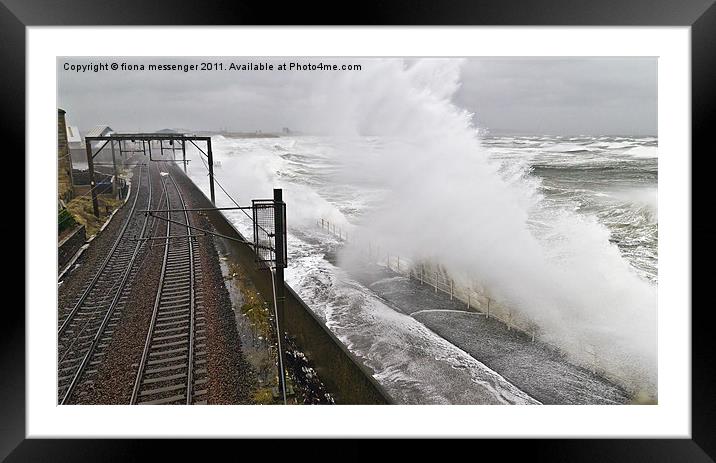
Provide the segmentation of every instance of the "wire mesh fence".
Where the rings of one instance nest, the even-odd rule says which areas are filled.
[[[254,244],[257,262],[259,266],[269,267],[275,260],[275,255],[274,234],[275,220],[274,213],[275,209],[273,200],[252,200],[252,206],[253,216],[252,220],[253,224]]]

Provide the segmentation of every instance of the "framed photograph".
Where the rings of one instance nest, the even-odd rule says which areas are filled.
[[[331,18],[331,5],[285,6],[162,3],[102,5],[79,1],[55,3],[3,0],[0,12],[4,69],[3,104],[9,138],[25,156],[26,312],[7,312],[2,360],[3,382],[1,455],[12,461],[87,459],[124,460],[150,446],[147,438],[357,437],[478,438],[500,450],[503,438],[526,439],[532,455],[559,461],[713,461],[716,449],[708,306],[693,304],[692,277],[692,209],[706,197],[697,193],[692,154],[707,142],[713,106],[715,8],[712,1],[540,2],[517,6],[501,2],[396,2],[362,5],[349,17]],[[196,452],[190,444],[176,442],[173,452]]]

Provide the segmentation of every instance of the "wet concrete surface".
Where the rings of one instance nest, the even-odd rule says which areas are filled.
[[[217,239],[219,250],[219,260],[225,285],[230,298],[238,335],[241,340],[243,354],[257,376],[258,387],[253,396],[253,403],[268,404],[277,404],[283,402],[278,395],[277,354],[276,336],[271,301],[267,301],[255,287],[243,268],[233,260],[222,239]],[[284,346],[287,377],[287,404],[333,404],[334,400],[319,377],[310,360],[297,346],[292,339],[285,339]]]
[[[630,401],[629,395],[620,387],[582,367],[573,364],[562,354],[554,348],[518,331],[508,329],[507,325],[493,318],[487,318],[484,314],[468,310],[462,301],[450,300],[449,295],[435,292],[433,287],[408,278],[383,267],[367,264],[360,269],[351,269],[351,276],[370,289],[395,310],[409,315],[443,338],[466,352],[502,376],[527,394],[544,404],[624,404]]]

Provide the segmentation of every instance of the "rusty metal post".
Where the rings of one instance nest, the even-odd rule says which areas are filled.
[[[86,150],[87,158],[90,181],[91,197],[92,195],[93,212],[95,217],[99,218],[99,208],[97,194],[95,186],[96,184],[94,172],[94,168],[92,152],[91,142],[86,139]]]
[[[211,145],[211,138],[207,138],[207,149],[208,163],[210,182],[210,198],[213,205],[216,205],[215,200],[214,180],[213,165],[213,157]]]
[[[113,192],[116,198],[117,196],[118,198],[118,191],[117,187],[118,181],[118,172],[115,154],[114,140],[110,140],[113,168],[114,172],[113,181]]]
[[[282,189],[278,188],[274,190],[274,233],[275,255],[276,266],[275,273],[275,289],[277,325],[278,329],[279,364],[279,392],[285,402],[286,393],[284,364],[285,366],[285,348],[282,347],[285,333],[284,317],[285,295],[284,270],[286,265],[285,258],[284,213],[284,204],[282,198]]]

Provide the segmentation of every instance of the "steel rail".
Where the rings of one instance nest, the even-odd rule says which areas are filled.
[[[173,177],[169,175],[168,180],[162,184],[167,200],[167,218],[151,214],[147,215],[166,221],[166,228],[163,237],[157,237],[165,242],[161,273],[152,312],[152,316],[148,330],[130,401],[131,404],[152,403],[175,403],[180,400],[190,406],[194,401],[196,334],[196,284],[195,253],[193,240],[197,235],[191,235],[190,220],[181,191]],[[185,252],[180,244],[172,245],[172,226],[187,229]],[[181,209],[172,210],[167,185],[168,181],[172,183]],[[172,212],[183,212],[184,223],[168,218]],[[177,281],[185,280],[188,276],[188,286],[186,290],[176,285]],[[176,382],[184,377],[182,369],[186,368],[185,380],[182,386]],[[149,368],[152,355],[155,364],[154,368]],[[180,363],[184,352],[186,352],[185,364]],[[181,272],[178,268],[188,268],[188,274]],[[164,324],[163,333],[158,333],[158,327]],[[183,308],[188,301],[188,314]],[[184,397],[177,391],[184,389]],[[184,318],[188,316],[188,327]]]
[[[194,355],[195,315],[195,296],[194,287],[195,283],[194,274],[194,255],[192,237],[187,237],[190,257],[190,318],[189,341],[187,388],[187,405],[192,404],[193,390],[192,391],[193,384]],[[171,181],[176,189],[180,202],[181,208],[187,208],[177,184],[170,175]],[[184,213],[187,229],[187,234],[191,233],[189,217],[188,213],[185,209]]]
[[[94,352],[108,324],[121,297],[137,256],[142,245],[139,241],[134,249],[133,253],[120,281],[118,289],[102,321],[93,338],[89,347],[81,361],[77,369],[60,402],[61,405],[66,404],[71,396]],[[148,203],[151,204],[152,197],[151,176],[151,167],[148,170]],[[149,218],[145,217],[140,235],[144,235]],[[137,193],[139,195],[139,188]]]
[[[165,276],[169,250],[170,222],[166,221],[165,246],[158,288],[155,298],[152,315],[140,363],[134,385],[132,395],[130,401],[131,404],[136,404],[138,399],[139,390],[141,386],[144,373],[148,359],[152,340],[155,329],[161,298],[161,292]],[[166,186],[166,182],[162,180],[162,186],[167,202],[167,207],[171,205]]]
[[[140,165],[140,174],[135,197],[133,201],[131,210],[129,212],[121,230],[110,251],[91,281],[89,285],[84,291],[70,312],[66,317],[58,330],[58,337],[63,334],[70,322],[84,302],[99,279],[102,273],[112,259],[116,250],[120,243],[131,221],[139,196],[139,192],[141,187],[142,167]]]

